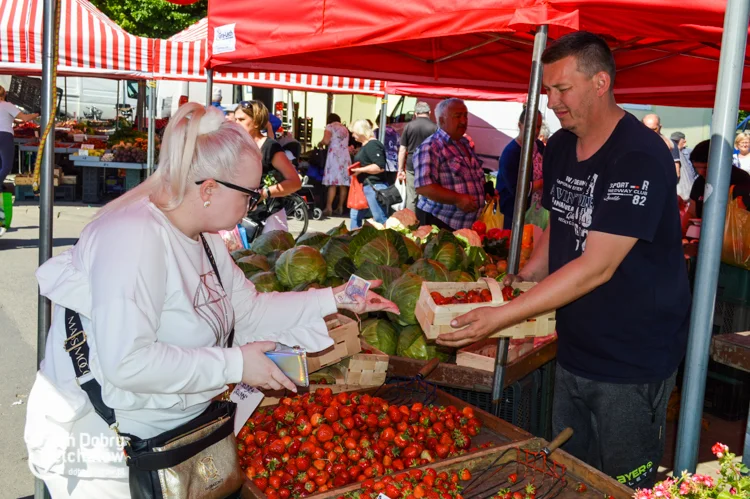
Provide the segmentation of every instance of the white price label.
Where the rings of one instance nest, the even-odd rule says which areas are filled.
[[[249,418],[260,404],[264,397],[263,393],[254,388],[243,383],[239,383],[235,387],[230,396],[230,400],[238,405],[235,416],[234,431],[235,435],[237,435]]]
[[[84,142],[86,139],[86,135],[84,134],[74,134],[74,142]]]
[[[88,156],[88,150],[84,149],[80,149],[78,153],[78,156]]]
[[[93,144],[82,144],[81,149],[84,150],[91,150],[95,149],[95,145]]]

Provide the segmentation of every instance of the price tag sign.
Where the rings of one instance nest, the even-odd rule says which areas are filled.
[[[90,155],[88,153],[89,151],[85,149],[80,149],[78,152],[78,156],[86,156]]]
[[[74,134],[74,142],[84,142],[86,139],[86,135],[84,134]]]
[[[95,149],[95,145],[93,144],[82,144],[81,147],[82,150],[91,150]]]
[[[235,436],[237,436],[244,425],[252,414],[260,404],[264,397],[263,393],[254,388],[242,383],[238,383],[235,387],[230,396],[230,400],[238,405],[235,416],[234,429]]]

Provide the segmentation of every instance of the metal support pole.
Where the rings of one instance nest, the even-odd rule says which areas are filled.
[[[541,56],[546,46],[548,29],[546,25],[537,26],[534,43],[527,103],[527,110],[524,123],[525,127],[516,193],[516,199],[508,263],[508,272],[512,274],[518,274],[526,203],[531,175],[533,146],[536,137],[535,128],[540,97],[542,74]],[[504,385],[505,368],[510,343],[508,338],[499,337],[497,345],[497,353],[492,391],[493,409],[498,416],[502,406],[501,402]]]
[[[116,99],[116,109],[115,126],[115,130],[119,130],[120,108],[119,109],[120,102],[120,87],[121,83],[120,80],[117,80]],[[67,93],[67,88],[66,90],[66,95]]]
[[[387,110],[388,94],[384,93],[381,103],[380,121],[378,126],[380,130],[379,135],[380,142],[385,145],[386,141],[385,133],[387,124]]]
[[[684,470],[694,473],[696,468],[711,336],[727,201],[731,173],[734,135],[738,111],[747,38],[747,29],[750,18],[750,3],[745,0],[728,0],[725,15],[713,119],[703,219],[697,262],[694,299],[691,312],[690,328],[679,419],[676,453],[674,468],[676,477]]]
[[[524,124],[525,128],[523,139],[520,165],[517,185],[508,262],[508,273],[515,274],[519,271],[520,254],[524,223],[524,218],[531,179],[533,146],[536,136],[537,111],[539,106],[542,77],[542,71],[541,56],[546,46],[548,29],[547,25],[542,25],[537,28],[534,42],[531,71]]]
[[[147,166],[147,177],[153,174],[155,166],[155,111],[157,98],[156,97],[156,81],[148,81],[148,87],[150,88],[149,105],[148,143]]]
[[[52,130],[41,152],[42,156],[39,188],[40,203],[39,236],[39,266],[52,257],[53,239],[53,204],[54,130]],[[52,82],[55,61],[54,57],[55,37],[58,36],[55,27],[55,0],[44,0],[43,7],[43,44],[42,67],[42,93],[40,129],[44,131],[50,119],[54,120],[54,115],[50,116],[56,103],[56,90]],[[45,355],[47,334],[51,323],[51,302],[39,293],[38,301],[37,362],[38,368]],[[50,498],[44,482],[36,477],[34,499]]]
[[[327,97],[327,104],[326,119],[333,111],[333,102],[334,98],[333,93],[328,92]]]
[[[213,70],[209,69],[206,72],[207,77],[206,82],[206,106],[210,106],[212,102],[212,98],[213,76]]]
[[[510,340],[506,337],[499,337],[498,340],[492,391],[492,413],[500,418],[502,405],[502,401],[505,381],[504,379],[509,349]]]

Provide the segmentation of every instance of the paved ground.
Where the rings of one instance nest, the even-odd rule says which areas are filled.
[[[32,203],[14,208],[13,228],[0,239],[0,254],[2,265],[0,276],[0,333],[2,358],[0,362],[0,405],[0,476],[4,485],[0,497],[7,498],[18,498],[32,495],[34,490],[33,477],[28,470],[23,434],[27,396],[33,383],[36,367],[37,323],[37,307],[38,291],[34,273],[38,265],[38,240],[39,208]],[[55,206],[53,218],[54,255],[71,247],[77,239],[82,229],[95,213],[96,208],[79,205]],[[334,218],[321,221],[310,221],[308,231],[324,231],[341,223],[342,218]]]

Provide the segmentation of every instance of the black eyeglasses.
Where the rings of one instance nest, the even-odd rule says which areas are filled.
[[[262,198],[261,189],[250,189],[246,188],[227,182],[215,179],[204,179],[206,180],[195,181],[196,185],[200,185],[209,180],[213,180],[219,184],[247,195],[249,196],[248,210],[251,211],[258,205]]]

